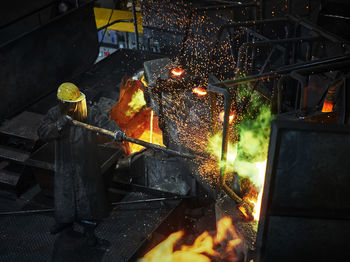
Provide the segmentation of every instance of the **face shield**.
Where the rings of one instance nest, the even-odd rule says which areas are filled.
[[[60,111],[62,115],[67,115],[78,121],[82,121],[86,120],[87,116],[87,106],[85,97],[83,97],[85,98],[78,102],[68,102],[60,100],[59,101],[59,105]]]

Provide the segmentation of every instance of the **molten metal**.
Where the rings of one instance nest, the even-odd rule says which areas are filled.
[[[176,67],[172,69],[171,69],[170,73],[172,76],[179,77],[183,75],[184,74],[184,70],[180,67]]]
[[[207,95],[207,90],[204,88],[200,86],[192,89],[192,93],[193,93],[199,96],[203,96]]]

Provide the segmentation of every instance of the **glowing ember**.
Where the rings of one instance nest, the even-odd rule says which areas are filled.
[[[179,77],[183,75],[184,74],[184,70],[180,67],[176,67],[172,69],[171,69],[170,73],[172,76]]]
[[[332,112],[333,110],[333,104],[332,102],[324,101],[323,108],[322,107],[322,112]]]
[[[146,80],[145,75],[142,75],[141,80],[140,78],[140,82],[145,86],[148,87],[147,81]]]
[[[205,88],[201,87],[195,87],[197,88],[193,88],[192,91],[193,93],[199,96],[203,96],[207,95],[207,90]]]
[[[229,124],[232,124],[233,122],[236,118],[236,112],[234,111],[230,113],[229,120]],[[224,111],[221,111],[219,115],[219,119],[223,124],[224,120]]]
[[[138,260],[138,262],[188,262],[192,261],[201,262],[210,262],[211,260],[209,256],[218,258],[230,256],[230,261],[237,261],[236,250],[237,246],[242,242],[238,236],[232,224],[231,218],[227,217],[223,217],[217,224],[217,233],[214,237],[210,235],[210,233],[206,231],[196,238],[196,239],[192,245],[183,245],[178,250],[174,250],[175,246],[184,235],[184,231],[179,231],[171,234],[168,238],[159,244],[145,255],[144,257]],[[224,254],[220,254],[216,249],[221,248],[225,246]]]
[[[242,213],[247,220],[249,217],[248,213],[247,212],[247,211],[244,206],[238,206],[238,208]]]

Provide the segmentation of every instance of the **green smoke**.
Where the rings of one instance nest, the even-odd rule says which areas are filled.
[[[244,119],[238,126],[240,137],[238,144],[238,154],[237,159],[252,162],[257,162],[265,160],[267,156],[269,136],[270,134],[270,127],[273,117],[271,113],[270,109],[268,105],[261,105],[260,109],[258,113],[255,118],[251,119]]]
[[[247,105],[247,109],[244,115],[239,118],[243,119],[235,125],[235,129],[239,131],[239,141],[235,143],[229,142],[228,149],[228,154],[226,168],[227,172],[236,172],[242,177],[249,177],[250,179],[256,186],[261,187],[261,178],[259,178],[259,167],[261,167],[261,162],[263,162],[267,159],[270,131],[270,127],[273,116],[271,113],[269,104],[258,93],[254,92],[252,93],[248,85],[241,85],[238,91],[238,100],[241,102],[249,98],[249,104]],[[208,152],[213,153],[216,151],[215,156],[219,159],[221,159],[221,150],[222,134],[217,134],[209,140],[208,148]]]

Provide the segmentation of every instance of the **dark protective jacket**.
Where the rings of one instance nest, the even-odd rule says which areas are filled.
[[[55,140],[55,171],[54,188],[55,218],[58,223],[69,223],[82,220],[101,220],[107,213],[107,204],[102,176],[100,170],[100,164],[98,160],[97,149],[97,138],[96,134],[81,127],[74,126],[69,124],[59,131],[56,123],[61,114],[58,106],[50,109],[38,130],[39,138],[45,141]],[[102,113],[96,108],[88,106],[86,123],[113,131],[119,129],[115,122]]]

